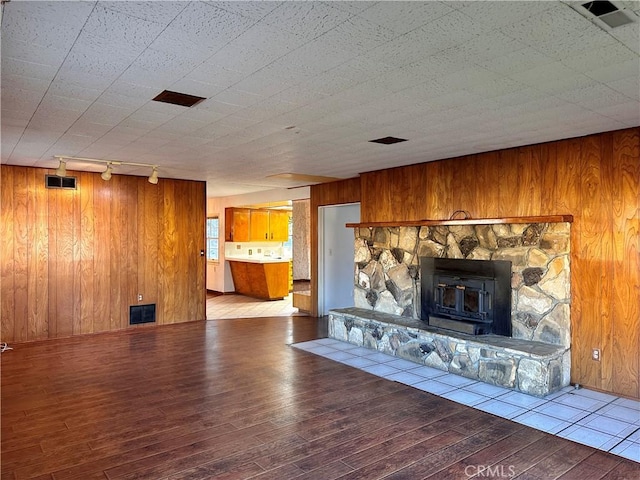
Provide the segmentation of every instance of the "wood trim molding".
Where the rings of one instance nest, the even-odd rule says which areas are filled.
[[[502,224],[517,224],[540,223],[552,223],[573,222],[573,215],[553,215],[551,216],[532,216],[518,217],[466,219],[430,220],[408,221],[382,222],[354,223],[347,223],[345,227],[350,228],[388,227],[434,226],[477,225]]]

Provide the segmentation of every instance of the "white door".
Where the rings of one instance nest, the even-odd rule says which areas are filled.
[[[353,204],[319,207],[318,216],[318,311],[320,316],[327,315],[330,309],[354,306],[354,228],[346,228],[345,223],[358,223],[360,219],[360,203]]]

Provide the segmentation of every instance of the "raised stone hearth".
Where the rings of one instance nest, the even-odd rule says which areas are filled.
[[[569,384],[570,364],[570,351],[561,346],[494,335],[475,336],[449,333],[427,326],[419,320],[358,308],[346,308],[329,311],[329,337],[348,342],[421,364],[507,388],[538,396],[545,396]]]

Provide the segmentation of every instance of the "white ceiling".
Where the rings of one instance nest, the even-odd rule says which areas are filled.
[[[157,164],[161,177],[207,180],[209,197],[299,185],[292,181],[265,178],[270,175],[290,172],[346,178],[368,171],[640,125],[640,22],[606,31],[572,8],[578,3],[551,1],[302,2],[98,1],[12,1],[4,4],[2,23],[2,163],[44,167],[56,166],[54,154]],[[208,98],[191,109],[150,101],[164,88]],[[368,140],[394,135],[410,140],[396,145],[378,145]],[[638,19],[640,1],[614,2]],[[113,172],[147,175],[146,169],[121,166]]]

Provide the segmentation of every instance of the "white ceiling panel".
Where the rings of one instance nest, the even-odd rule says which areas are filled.
[[[55,166],[53,155],[73,155],[158,164],[161,176],[207,180],[209,195],[229,195],[288,185],[265,177],[286,171],[344,177],[377,169],[640,125],[640,23],[605,31],[563,1],[260,2],[142,1],[43,2],[14,0],[3,4],[2,35],[2,162],[24,165]],[[163,89],[201,96],[207,99],[190,109],[151,101]],[[392,134],[410,140],[396,145],[376,145],[367,141]],[[638,16],[639,2],[616,2]]]

